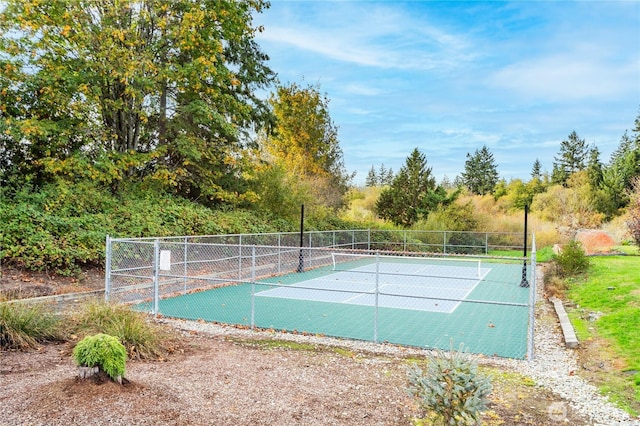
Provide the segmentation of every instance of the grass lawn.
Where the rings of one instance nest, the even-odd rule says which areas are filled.
[[[547,247],[543,247],[537,250],[536,255],[536,262],[547,262],[552,259],[553,254],[553,250],[551,246]],[[490,250],[489,255],[495,256],[514,257],[523,257],[523,250]],[[527,255],[528,259],[531,253],[528,250]]]
[[[640,256],[607,256],[590,258],[590,266],[588,274],[584,278],[572,280],[566,297],[576,304],[576,308],[570,311],[570,316],[580,340],[589,344],[589,341],[606,341],[607,351],[615,359],[611,360],[621,371],[616,378],[601,386],[601,390],[610,395],[613,400],[632,414],[638,414],[640,410]],[[588,321],[587,317],[590,312],[603,313],[596,321]]]

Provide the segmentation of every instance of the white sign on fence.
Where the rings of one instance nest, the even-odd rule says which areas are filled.
[[[161,250],[160,253],[160,264],[159,266],[160,270],[166,271],[170,271],[171,267],[171,251],[169,250]]]

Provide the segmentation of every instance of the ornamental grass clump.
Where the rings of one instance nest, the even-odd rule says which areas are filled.
[[[78,343],[73,350],[73,358],[78,366],[92,368],[97,367],[110,377],[113,380],[121,383],[126,369],[127,352],[125,348],[116,337],[105,334],[96,334],[85,338]]]
[[[414,364],[408,369],[409,393],[417,399],[420,406],[425,412],[425,424],[459,425],[480,424],[481,411],[486,410],[487,398],[492,388],[490,378],[478,373],[477,364],[473,358],[463,351],[464,346],[460,345],[460,350],[447,353],[438,350],[435,355],[430,355],[427,360],[426,369],[422,370],[418,365]]]
[[[171,337],[159,327],[149,322],[145,314],[134,310],[130,306],[101,302],[93,302],[84,305],[80,312],[74,317],[75,323],[75,332],[80,335],[102,333],[117,336],[126,349],[129,357],[133,359],[155,359],[162,358],[167,350],[164,345],[169,344]]]
[[[45,308],[37,304],[32,305],[17,303],[4,302],[0,301],[0,350],[24,350],[36,347],[38,343],[53,340],[57,340],[61,338],[61,334],[59,324],[59,318]]]

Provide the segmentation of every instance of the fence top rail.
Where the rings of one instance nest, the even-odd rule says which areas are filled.
[[[439,230],[390,230],[368,229],[354,229],[346,230],[339,229],[335,230],[327,230],[323,231],[317,230],[309,230],[302,233],[306,235],[331,234],[339,233],[396,234],[460,234],[509,235],[523,236],[520,232],[493,231],[489,232],[481,231],[461,231]],[[138,241],[142,242],[147,241],[152,242],[157,240],[162,241],[199,239],[204,238],[240,238],[278,236],[297,236],[301,233],[294,231],[288,232],[250,233],[199,235],[166,236],[144,237],[126,237],[118,238],[110,237],[111,242],[134,242]]]
[[[297,231],[289,231],[285,232],[257,233],[216,234],[198,235],[168,236],[142,237],[133,237],[111,238],[111,241],[144,241],[184,239],[207,238],[251,237],[254,237],[286,235],[298,236],[300,233]],[[369,229],[360,229],[346,230],[339,229],[335,230],[328,230],[324,231],[312,230],[304,231],[304,234],[319,234],[340,233],[369,232]]]
[[[427,257],[445,259],[480,259],[510,262],[516,262],[529,261],[531,256],[511,256],[480,254],[456,253],[449,253],[425,251],[416,251],[373,249],[343,248],[339,245],[326,247],[288,246],[282,246],[262,244],[249,244],[205,243],[189,242],[188,245],[196,247],[227,248],[254,248],[262,251],[267,250],[269,251],[268,255],[274,255],[278,253],[293,252],[300,252],[308,254],[330,256],[333,254],[340,254],[373,257],[379,255],[383,257],[412,257],[416,258]],[[184,242],[161,241],[161,244],[183,246]],[[131,241],[132,243],[150,245],[154,243],[153,241]],[[245,253],[242,257],[251,257],[251,254]],[[118,242],[130,242],[126,240],[118,240]],[[265,253],[257,253],[260,257]]]

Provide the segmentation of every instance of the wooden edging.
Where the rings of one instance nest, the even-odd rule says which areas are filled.
[[[564,337],[566,348],[574,348],[578,347],[579,343],[577,338],[573,327],[569,319],[564,307],[562,301],[556,298],[551,298],[549,299],[553,304],[560,323]]]
[[[71,302],[75,302],[91,298],[100,297],[104,297],[104,290],[97,290],[75,293],[71,293],[36,297],[21,299],[15,299],[7,301],[9,303],[50,303],[57,304]]]

